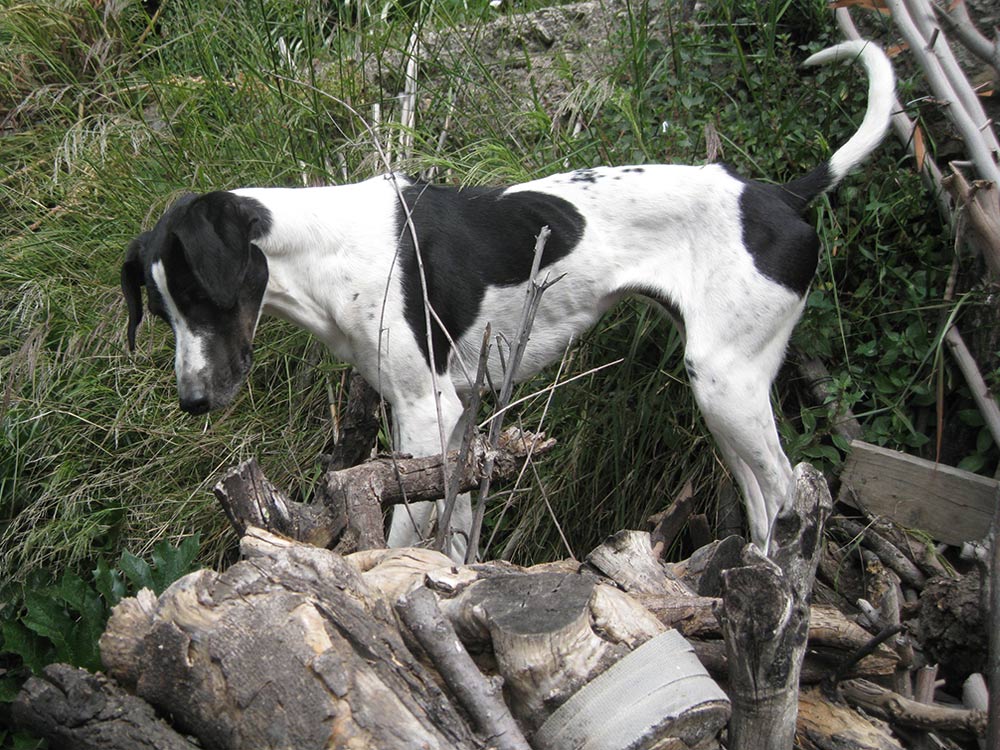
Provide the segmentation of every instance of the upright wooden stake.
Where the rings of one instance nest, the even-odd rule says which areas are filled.
[[[799,679],[809,625],[809,599],[821,550],[823,525],[832,508],[832,501],[823,476],[808,464],[800,464],[795,470],[793,505],[778,517],[773,536],[771,558],[766,558],[755,545],[747,545],[743,552],[744,566],[723,572],[722,622],[728,660],[728,671],[733,712],[729,728],[729,750],[790,750],[793,746],[796,723]]]

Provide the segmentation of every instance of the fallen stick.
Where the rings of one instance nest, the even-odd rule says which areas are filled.
[[[427,588],[421,587],[398,600],[394,608],[421,646],[425,650],[448,687],[472,718],[476,728],[488,741],[489,746],[502,750],[530,750],[528,743],[503,700],[501,688],[482,674],[458,638],[454,628],[441,612],[434,594]]]
[[[962,709],[921,703],[864,679],[853,679],[840,683],[841,694],[851,704],[879,717],[896,724],[921,730],[952,731],[966,732],[978,737],[985,737],[987,721],[986,711]]]

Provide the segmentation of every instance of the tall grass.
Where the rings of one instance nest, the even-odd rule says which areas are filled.
[[[306,497],[318,470],[317,458],[330,436],[327,387],[339,388],[344,367],[304,335],[275,320],[262,323],[249,385],[229,410],[204,420],[181,415],[175,405],[170,331],[144,322],[137,353],[127,354],[117,276],[126,243],[181,192],[255,184],[292,185],[360,179],[389,168],[434,172],[437,178],[464,184],[517,180],[596,163],[703,161],[713,131],[719,135],[723,157],[746,174],[778,180],[803,173],[851,133],[865,104],[854,72],[824,69],[801,78],[795,67],[807,52],[834,40],[822,2],[708,2],[696,26],[668,6],[655,12],[634,0],[608,21],[609,57],[596,60],[585,77],[574,72],[593,51],[556,45],[548,59],[526,53],[537,40],[507,31],[503,43],[489,46],[496,11],[453,2],[387,8],[367,6],[354,15],[325,2],[190,0],[165,4],[155,26],[137,4],[0,0],[0,112],[6,171],[0,181],[0,445],[0,579],[22,579],[35,568],[85,567],[124,548],[140,555],[158,541],[200,532],[206,563],[232,553],[233,543],[208,491],[220,469],[254,454],[275,481]],[[560,440],[559,452],[535,467],[525,488],[494,503],[486,520],[493,547],[525,562],[584,552],[608,531],[639,524],[692,478],[708,511],[725,474],[684,383],[680,339],[669,323],[634,301],[615,309],[566,361],[564,377],[624,356],[625,362],[556,389],[550,401],[540,397],[518,413],[526,427],[541,426]],[[827,360],[845,396],[869,422],[872,440],[919,449],[935,428],[932,355],[947,265],[941,227],[896,148],[889,143],[833,203],[821,203],[815,214],[828,248],[796,346]],[[778,380],[783,435],[795,454],[831,467],[839,460],[822,413],[801,400],[793,374]],[[407,131],[397,124],[408,44],[414,34],[423,40],[415,125]],[[560,72],[557,86],[522,85],[542,62]],[[961,387],[947,372],[949,408],[963,405]],[[552,373],[522,387],[523,396],[550,383]],[[995,448],[978,452],[986,467],[996,461]],[[792,37],[808,21],[808,39]]]

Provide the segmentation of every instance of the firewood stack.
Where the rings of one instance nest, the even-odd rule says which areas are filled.
[[[329,511],[352,494],[346,473],[327,482],[342,488],[327,506],[304,513],[251,466],[243,465],[224,478],[217,491],[241,537],[243,560],[220,574],[206,569],[182,578],[157,598],[147,590],[117,606],[100,643],[107,676],[57,665],[27,683],[13,710],[17,724],[50,739],[52,747],[115,748],[497,748],[501,750],[783,748],[971,748],[986,731],[985,691],[986,613],[982,562],[970,561],[959,575],[931,545],[884,520],[834,515],[825,480],[807,465],[796,467],[796,508],[780,517],[768,558],[736,536],[712,541],[681,562],[665,563],[659,556],[682,527],[674,513],[662,514],[654,531],[619,531],[581,561],[569,560],[526,568],[499,561],[459,566],[435,550],[368,548],[342,554],[307,542],[336,546],[329,524],[356,547],[373,532]],[[503,445],[523,459],[540,440],[520,434]],[[399,457],[396,476],[427,480],[424,464],[416,471]],[[362,484],[369,495],[380,466]],[[305,540],[288,538],[298,528]]]

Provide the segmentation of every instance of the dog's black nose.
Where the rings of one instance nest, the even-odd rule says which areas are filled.
[[[180,407],[183,411],[193,415],[198,415],[206,413],[210,410],[209,400],[202,396],[190,398],[180,398]]]

